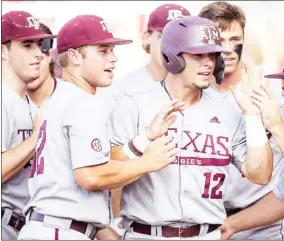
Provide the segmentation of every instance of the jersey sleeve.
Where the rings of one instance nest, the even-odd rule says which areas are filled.
[[[124,95],[120,101],[117,104],[110,114],[108,122],[108,127],[110,135],[110,139],[112,146],[116,146],[123,145],[128,142],[136,136],[138,135],[138,110],[136,105],[132,98],[128,95]]]
[[[232,164],[236,166],[236,167],[240,172],[241,168],[241,165],[245,162],[247,145],[246,140],[246,128],[244,116],[242,115],[240,118],[239,124],[237,128],[233,137],[232,144]]]
[[[9,150],[10,143],[12,139],[13,133],[13,124],[11,121],[11,116],[9,116],[9,114],[7,110],[7,108],[2,102],[2,152]]]
[[[277,198],[283,202],[284,202],[284,167],[283,167],[278,179],[278,181],[275,186],[273,190],[274,193]]]
[[[88,103],[86,100],[85,102],[78,102],[71,104],[64,115],[62,124],[66,134],[69,139],[72,167],[74,169],[89,166],[96,165],[108,162],[110,153],[110,144],[107,132],[107,119],[98,113],[98,108],[90,106],[95,104],[92,102]]]

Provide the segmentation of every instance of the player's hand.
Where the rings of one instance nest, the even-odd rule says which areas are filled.
[[[230,227],[229,223],[226,222],[227,220],[225,222],[220,228],[221,234],[221,240],[228,240],[233,236],[234,232]]]
[[[259,108],[253,103],[251,96],[252,92],[253,89],[258,90],[260,90],[263,79],[262,73],[262,69],[260,68],[256,68],[256,67],[252,69],[242,70],[241,77],[241,85],[240,85],[236,87],[230,86],[230,88],[239,106],[242,110],[245,115],[251,115],[260,117],[261,115]]]
[[[259,91],[259,89],[254,89],[252,94],[251,95],[252,100],[255,105],[260,109],[263,121],[266,128],[270,131],[274,128],[282,124],[283,122],[280,112],[280,107],[277,102],[273,94],[268,85],[268,81],[266,81],[266,82]]]
[[[120,240],[120,236],[110,227],[108,227],[97,231],[96,236],[95,235],[96,240]]]
[[[177,100],[173,100],[170,104],[164,107],[155,117],[151,123],[146,129],[146,134],[149,140],[152,141],[161,136],[165,135],[168,130],[168,129],[175,121],[177,117],[172,113],[176,112],[181,111],[183,110],[185,106],[184,102],[181,102]]]
[[[145,151],[142,157],[144,159],[143,162],[148,173],[158,171],[163,168],[167,166],[171,163],[176,159],[177,152],[176,145],[172,137],[168,136],[163,136],[156,139],[152,142],[149,145]]]

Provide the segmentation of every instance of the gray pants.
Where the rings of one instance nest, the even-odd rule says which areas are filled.
[[[2,239],[0,240],[17,240],[17,238],[18,234],[16,230],[10,226],[6,224],[1,223],[3,224],[1,224],[2,232]]]

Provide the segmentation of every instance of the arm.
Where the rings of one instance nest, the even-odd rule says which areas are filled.
[[[269,128],[269,130],[274,138],[275,138],[275,140],[282,154],[284,155],[284,122],[282,121],[283,122],[278,124],[280,125],[276,125],[274,126]]]
[[[271,192],[258,202],[251,207],[247,208],[240,212],[227,218],[225,222],[221,227],[222,236],[222,240],[227,240],[235,233],[255,228],[272,224],[284,218],[284,203],[276,197],[274,193]]]
[[[2,128],[3,132],[2,133],[2,184],[6,182],[20,171],[21,171],[24,166],[30,161],[34,154],[35,150],[38,133],[39,129],[39,125],[42,117],[42,113],[43,112],[39,111],[34,122],[33,131],[32,135],[15,148],[10,150],[7,150],[8,143],[11,135],[12,135],[12,128],[10,124],[9,125],[8,113],[4,105],[3,107],[2,116]]]

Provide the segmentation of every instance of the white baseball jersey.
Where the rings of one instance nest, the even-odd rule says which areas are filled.
[[[8,84],[3,81],[2,84],[2,152],[8,151],[15,148],[19,145],[25,140],[32,134],[33,122],[37,108],[35,104],[28,97],[27,101],[21,98]],[[22,215],[22,211],[24,207],[27,203],[29,199],[28,184],[28,176],[30,168],[30,163],[28,163],[22,170],[9,180],[6,183],[2,184],[2,208],[7,208],[11,209],[17,213],[18,215]]]
[[[136,221],[153,225],[174,225],[178,223],[199,224],[223,224],[226,215],[223,203],[223,197],[229,174],[229,166],[231,162],[239,169],[244,161],[246,152],[246,144],[245,121],[242,114],[235,110],[230,103],[222,100],[216,91],[209,89],[203,92],[201,100],[181,113],[177,113],[177,120],[169,129],[167,135],[173,136],[177,144],[178,154],[175,162],[158,172],[147,174],[135,182],[124,187],[122,195],[122,216]],[[150,124],[152,120],[165,104],[169,104],[171,100],[161,83],[157,83],[150,91],[131,95],[125,95],[110,116],[111,141],[113,145],[121,145],[128,142],[142,131]]]
[[[155,84],[155,82],[151,76],[147,71],[145,66],[142,67],[131,72],[126,75],[121,79],[114,83],[113,84],[109,89],[109,93],[110,97],[108,98],[108,102],[111,110],[115,105],[125,94],[132,94],[136,93],[141,92],[150,88]]]
[[[56,90],[49,100],[44,104],[44,115],[36,148],[36,153],[31,171],[29,182],[29,187],[31,198],[24,210],[25,214],[32,208],[37,212],[52,216],[73,219],[80,221],[93,223],[98,226],[107,226],[110,222],[110,196],[109,191],[89,191],[84,189],[77,184],[74,175],[74,169],[106,163],[110,157],[110,144],[106,129],[107,117],[105,113],[103,100],[94,95],[88,94],[70,82],[59,81]]]
[[[278,181],[273,190],[274,194],[278,197],[277,198],[283,202],[284,202],[284,169],[282,169],[281,173],[280,173]]]

